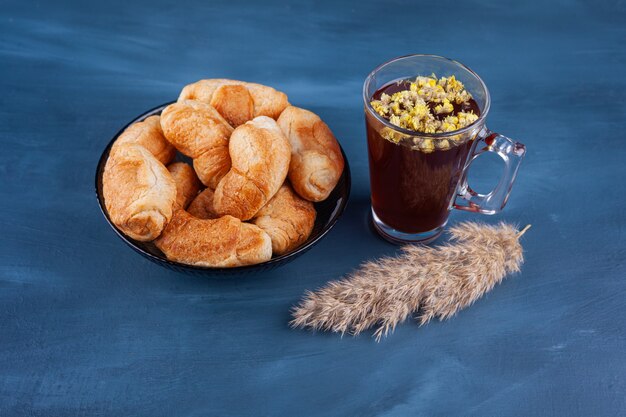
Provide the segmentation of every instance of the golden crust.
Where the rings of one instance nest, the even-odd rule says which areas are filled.
[[[203,183],[207,188],[215,189],[220,181],[231,168],[231,160],[228,147],[220,146],[212,149],[193,159],[193,166],[196,173]]]
[[[232,162],[232,167],[219,183],[215,191],[214,206],[219,215],[230,215],[243,220],[249,220],[273,197],[285,180],[289,166],[291,152],[289,142],[273,119],[264,116],[260,116],[235,129],[230,140],[229,149]]]
[[[326,199],[335,187],[344,169],[344,162],[341,150],[331,130],[319,117],[310,111],[290,106],[283,111],[277,122],[283,132],[287,137],[291,145],[292,153],[288,177],[295,191],[302,197],[311,201],[318,202]]]
[[[236,127],[254,118],[254,101],[248,89],[242,85],[221,85],[215,91],[210,102],[215,108],[232,126]]]
[[[182,162],[177,162],[169,165],[167,168],[175,182],[177,194],[173,209],[185,209],[196,196],[200,189],[201,184],[192,167],[186,163]]]
[[[276,119],[289,104],[285,94],[270,87],[259,84],[227,79],[204,79],[184,87],[179,96],[179,101],[188,99],[202,101],[215,107],[235,127],[240,125],[258,116],[266,116]],[[240,87],[245,87],[247,93]]]
[[[233,129],[227,122],[212,106],[198,101],[188,100],[183,100],[165,107],[161,115],[161,126],[166,139],[171,143],[182,153],[192,158],[196,158],[215,147],[228,147],[228,139]]]
[[[214,219],[219,217],[214,208],[214,191],[209,188],[207,188],[199,193],[193,200],[189,205],[187,209],[188,213],[200,219]]]
[[[172,216],[172,207],[176,198],[176,186],[174,180],[168,170],[143,146],[132,143],[126,143],[116,147],[111,152],[104,169],[103,178],[103,194],[107,211],[112,222],[124,233],[134,239],[141,241],[149,241],[157,238]]]
[[[146,118],[144,121],[132,124],[122,133],[114,143],[113,148],[126,143],[135,143],[143,146],[149,151],[162,163],[166,165],[172,161],[176,154],[176,150],[164,136],[160,123],[160,117],[157,115]]]
[[[166,107],[163,111],[161,117],[161,124],[165,136],[180,152],[194,159],[194,168],[202,183],[208,187],[215,188],[220,179],[230,168],[230,159],[228,151],[229,137],[234,130],[223,117],[210,105],[198,101],[184,100]]]
[[[316,216],[316,211],[312,203],[299,197],[286,182],[268,203],[257,214],[252,223],[264,230],[270,236],[272,243],[272,249],[274,254],[279,255],[286,253],[304,243],[308,238],[312,232]]]
[[[156,246],[171,260],[193,265],[216,267],[232,267],[259,263],[269,260],[272,255],[270,238],[264,231],[254,225],[243,223],[239,220],[231,216],[225,216],[218,219],[199,219],[182,210],[177,210],[161,235],[155,242]]]

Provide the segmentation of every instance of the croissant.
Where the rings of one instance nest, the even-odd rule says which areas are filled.
[[[220,181],[215,191],[214,202],[214,208],[219,215],[230,215],[243,220],[249,220],[272,198],[285,180],[289,166],[291,152],[289,142],[283,134],[275,121],[268,117],[260,116],[235,129],[230,139],[229,148],[232,164],[230,171]]]
[[[196,218],[184,210],[177,210],[161,235],[155,242],[156,246],[171,260],[187,264],[214,267],[231,267],[259,263],[269,260],[272,255],[271,239],[265,232],[258,227],[241,221],[231,216],[226,216],[213,220]]]
[[[276,119],[289,104],[285,94],[270,87],[258,84],[226,79],[206,79],[185,86],[181,92],[178,100],[197,100],[212,105],[232,126],[236,127],[258,116],[266,116]]]
[[[182,153],[194,159],[194,168],[198,176],[204,185],[214,189],[219,181],[230,169],[230,159],[228,147],[229,139],[233,129],[223,117],[211,106],[203,102],[188,100],[183,100],[165,107],[161,115],[161,125],[166,139],[171,143]]]
[[[293,192],[291,188],[288,184],[284,184],[269,202],[256,215],[252,223],[264,230],[270,236],[272,243],[272,249],[274,254],[279,255],[283,254],[297,247],[306,241],[311,233],[315,222],[316,212],[312,202],[303,199]]]
[[[173,209],[185,209],[196,196],[200,188],[201,184],[192,167],[186,163],[182,162],[177,162],[169,165],[167,168],[175,182],[177,194]]]
[[[159,161],[165,165],[171,162],[176,154],[176,150],[164,136],[160,123],[160,117],[156,115],[146,118],[144,121],[135,123],[126,128],[114,143],[113,148],[126,143],[135,143],[143,146],[155,156]]]
[[[292,152],[288,176],[293,188],[302,197],[315,203],[326,199],[335,187],[344,169],[344,162],[341,150],[333,134],[327,125],[315,113],[289,105],[282,113],[277,122],[283,132],[290,141]]]
[[[214,198],[214,191],[209,188],[207,188],[199,193],[191,202],[187,208],[188,213],[200,219],[214,219],[219,217],[215,211],[213,202]]]
[[[174,180],[168,170],[143,146],[132,143],[127,143],[115,147],[110,154],[103,172],[103,194],[107,211],[112,222],[125,234],[134,239],[141,241],[149,241],[158,237],[172,216],[172,207],[176,198],[176,186]]]

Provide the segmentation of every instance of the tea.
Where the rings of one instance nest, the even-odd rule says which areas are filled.
[[[363,90],[371,182],[372,218],[374,227],[385,238],[396,243],[428,243],[442,233],[452,208],[483,214],[494,214],[500,212],[506,204],[525,151],[524,145],[488,129],[484,123],[490,108],[489,90],[479,76],[467,67],[451,59],[432,55],[416,54],[395,58],[375,68],[364,81]],[[487,153],[500,157],[505,164],[495,188],[484,194],[475,192],[467,181],[468,166],[474,158]],[[437,78],[433,73],[454,75]]]
[[[370,170],[372,209],[376,216],[385,224],[404,233],[421,233],[436,229],[446,222],[453,198],[473,144],[472,140],[433,139],[419,138],[420,132],[439,133],[454,131],[466,126],[479,118],[481,109],[473,98],[461,88],[456,95],[445,92],[432,100],[421,100],[429,94],[417,94],[420,83],[433,84],[431,77],[418,77],[418,80],[404,80],[387,84],[375,92],[371,98],[373,107],[377,113],[402,129],[414,131],[415,141],[408,144],[393,128],[381,128],[382,123],[366,111],[366,124]],[[440,89],[431,88],[436,95]],[[461,97],[454,100],[444,98],[449,97]]]

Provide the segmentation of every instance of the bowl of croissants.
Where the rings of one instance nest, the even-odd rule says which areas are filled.
[[[115,135],[101,156],[96,173],[96,194],[104,217],[122,240],[143,256],[165,267],[184,272],[220,274],[268,269],[284,264],[307,251],[328,233],[344,211],[350,192],[350,171],[344,152],[328,126],[313,112],[290,105],[286,94],[264,85],[227,79],[206,79],[184,86],[177,101],[159,106],[137,117]]]

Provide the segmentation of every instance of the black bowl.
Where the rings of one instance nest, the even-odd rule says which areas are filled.
[[[133,120],[121,129],[111,140],[101,155],[97,168],[95,181],[97,199],[101,210],[107,222],[116,233],[127,245],[146,258],[164,267],[177,271],[191,274],[210,275],[243,274],[266,271],[288,263],[304,253],[320,241],[333,227],[345,209],[349,196],[351,185],[351,177],[348,162],[343,149],[341,149],[345,163],[344,171],[336,187],[325,201],[315,204],[317,215],[313,230],[308,240],[295,249],[285,254],[274,257],[268,261],[259,264],[227,268],[217,268],[189,265],[169,260],[165,256],[153,243],[136,241],[125,235],[112,223],[104,203],[102,188],[102,174],[112,145],[122,132],[131,124],[145,119],[150,116],[160,114],[163,109],[171,103],[166,103],[144,113]]]

